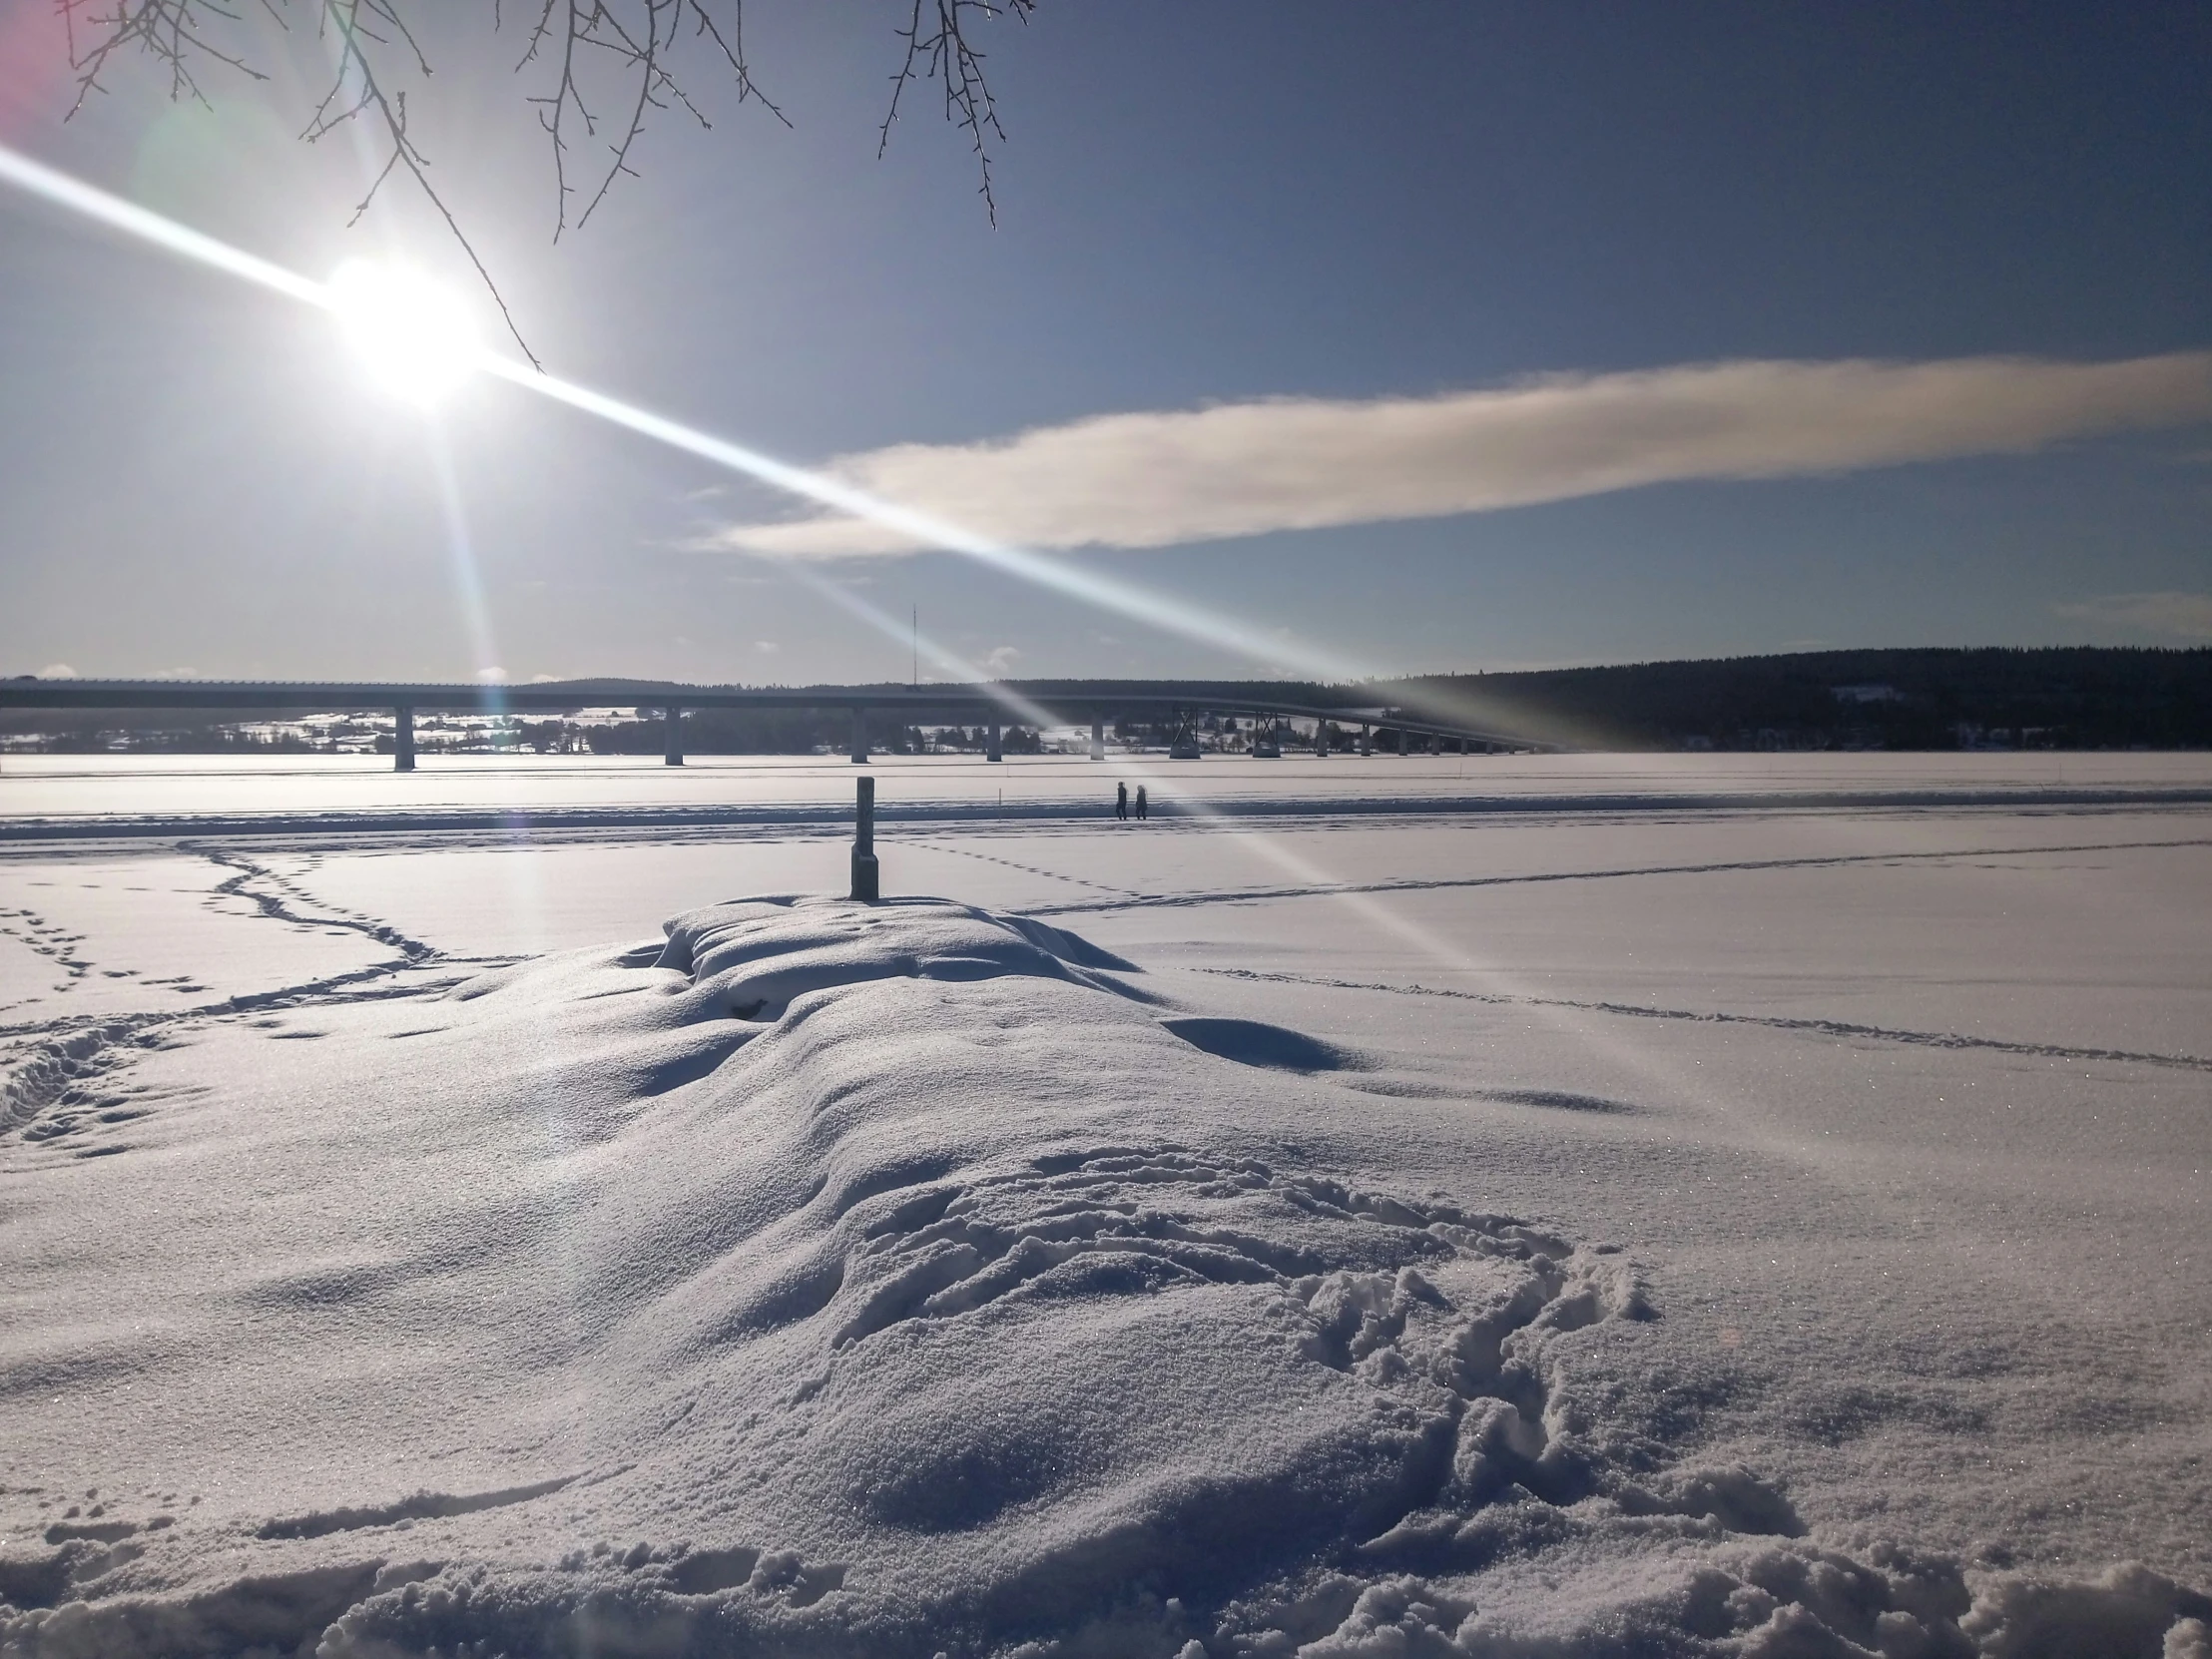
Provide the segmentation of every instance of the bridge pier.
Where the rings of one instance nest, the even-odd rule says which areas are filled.
[[[416,765],[412,707],[402,707],[395,709],[394,756],[394,772],[412,772]]]
[[[1094,762],[1103,762],[1106,757],[1103,720],[1093,720],[1090,740],[1089,759]]]
[[[1325,720],[1317,720],[1314,741],[1314,753],[1316,758],[1326,758],[1330,752],[1329,735],[1329,723]]]
[[[671,703],[666,710],[664,741],[664,764],[673,767],[684,766],[684,759],[681,735],[681,708]]]
[[[866,726],[866,710],[856,707],[852,710],[849,755],[851,763],[857,765],[867,765],[869,760]]]
[[[998,720],[994,719],[988,724],[985,762],[1000,763],[1003,759],[1001,726]]]
[[[1374,738],[1372,730],[1369,726],[1363,724],[1358,742],[1358,753],[1361,758],[1372,758],[1374,751]]]

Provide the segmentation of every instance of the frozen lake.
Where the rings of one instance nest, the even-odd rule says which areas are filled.
[[[1508,809],[1562,800],[1739,797],[2058,795],[2212,791],[2212,761],[2201,755],[2123,754],[1410,756],[1362,759],[1349,755],[1262,762],[1224,755],[1180,764],[1156,753],[1097,762],[1066,757],[1012,758],[998,765],[967,758],[874,756],[885,812],[927,808],[973,816],[1001,807],[1037,811],[1104,805],[1116,778],[1150,780],[1156,797],[1231,810],[1292,804],[1489,804]],[[843,757],[692,757],[679,769],[649,757],[425,757],[415,774],[395,775],[389,761],[371,757],[7,756],[0,763],[0,829],[32,824],[83,830],[179,819],[381,817],[397,822],[467,814],[751,814],[839,812],[850,807],[852,766]]]
[[[2185,1652],[2212,1573],[2212,755],[1862,756],[878,762],[885,889],[1038,920],[1088,940],[1027,958],[987,920],[942,922],[967,943],[898,943],[934,911],[890,909],[879,948],[745,910],[762,960],[833,958],[816,1049],[757,1008],[752,1045],[637,1059],[678,1033],[608,1023],[653,972],[672,1005],[709,995],[709,943],[650,968],[666,916],[756,894],[842,893],[848,762],[439,761],[404,779],[370,764],[11,757],[1,774],[0,1009],[10,1115],[0,1143],[0,1248],[10,1269],[0,1410],[12,1568],[100,1606],[231,1594],[247,1574],[366,1571],[336,1605],[366,1607],[395,1560],[480,1561],[531,1585],[567,1552],[644,1541],[637,1573],[683,1579],[683,1543],[796,1552],[743,1629],[794,1651],[936,1651],[884,1609],[923,1607],[974,1653],[1112,1628],[1114,1652],[1492,1652],[1508,1641],[1784,1644],[1808,1619],[1870,1651],[2051,1652],[2069,1617],[2146,1656]],[[1579,1485],[1528,1466],[1503,1498],[1463,1473],[1482,1389],[1425,1405],[1388,1367],[1432,1368],[1404,1311],[1383,1369],[1246,1378],[1229,1355],[1246,1314],[1160,1280],[967,1314],[931,1310],[855,1342],[856,1249],[823,1312],[712,1354],[687,1336],[771,1296],[810,1199],[748,1198],[796,1160],[837,1170],[860,1143],[784,1130],[851,1098],[887,1139],[995,1216],[1032,1144],[1138,1147],[1153,1169],[1244,1166],[1393,1195],[1437,1237],[1436,1306],[1475,1308],[1505,1214],[1556,1241],[1558,1308],[1605,1262],[1637,1281],[1515,1335],[1553,1442],[1581,1446]],[[1176,1570],[1127,1540],[1205,1524],[1251,1529],[1279,1490],[1347,1491],[1346,1440],[1302,1440],[1282,1413],[1348,1411],[1459,1423],[1459,1470],[1426,1498],[1161,1599]],[[884,1462],[995,1413],[1038,1421],[1098,1388],[1165,1436],[1044,1469],[1012,1427],[945,1479],[1004,1484],[1003,1508],[883,1508]],[[574,1338],[542,1335],[548,1255],[480,1284],[471,1273],[574,1202]],[[1253,1261],[1319,1252],[1301,1320],[1368,1256],[1257,1220]],[[1904,1589],[1925,1557],[1981,1599],[1954,1629]],[[1822,1550],[1872,1576],[1854,1611],[1797,1584]],[[1040,1538],[1085,1563],[1070,1601],[1026,1589]],[[1211,1409],[1279,1460],[1255,1475],[1194,1428]],[[976,1030],[1008,1044],[998,1070],[950,1062],[929,1034]],[[463,1229],[455,1159],[497,1190],[492,1233]],[[592,1112],[618,1116],[549,1155],[516,1126]],[[1118,777],[1181,815],[1121,825],[1100,810]],[[499,1506],[390,1509],[409,1494],[523,1491]],[[272,1290],[297,1257],[338,1287],[318,1301]],[[870,1439],[887,1400],[916,1413],[902,1454]],[[1726,1578],[1732,1613],[1699,1613],[1699,1572]],[[439,993],[487,967],[509,976],[471,1003]],[[432,1268],[397,1269],[417,1242],[464,1239]],[[787,1474],[793,1458],[860,1482],[835,1491]],[[1053,1239],[1045,1199],[1000,1227]],[[430,1625],[362,1622],[411,1652]],[[992,1354],[1046,1367],[992,1383]],[[892,1389],[884,1342],[920,1369]],[[1219,1513],[1159,1494],[1203,1486]]]

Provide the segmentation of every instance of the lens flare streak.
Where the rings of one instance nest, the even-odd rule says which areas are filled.
[[[110,227],[304,303],[330,309],[334,301],[325,285],[82,182],[0,145],[0,180]]]
[[[960,554],[1037,585],[1168,631],[1266,663],[1296,668],[1326,680],[1359,680],[1367,674],[1358,664],[1259,632],[1232,618],[1015,547],[1004,545],[928,514],[878,498],[830,476],[801,468],[602,393],[504,358],[487,355],[481,366],[488,373],[728,469],[744,473],[801,498],[873,521],[935,547]]]
[[[873,520],[916,539],[1100,608],[1259,661],[1333,680],[1365,679],[1364,670],[1346,659],[1257,630],[1233,618],[978,535],[962,527],[869,494],[832,477],[811,471],[483,349],[443,352],[440,364],[482,372],[819,505]],[[333,284],[321,283],[93,187],[0,145],[0,180],[112,228],[298,301],[347,316],[353,308]]]

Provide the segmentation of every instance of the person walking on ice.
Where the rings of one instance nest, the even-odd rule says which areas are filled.
[[[1135,804],[1135,816],[1140,821],[1146,820],[1148,816],[1148,800],[1146,786],[1140,785],[1136,793]]]
[[[1118,783],[1115,807],[1115,815],[1118,821],[1127,821],[1129,805],[1128,788],[1126,783]]]

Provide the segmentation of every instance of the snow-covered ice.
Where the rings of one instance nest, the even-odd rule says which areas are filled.
[[[0,889],[0,1031],[33,1027],[50,1020],[145,1011],[174,1012],[229,998],[342,983],[378,971],[395,953],[376,926],[325,913],[289,914],[276,903],[265,879],[254,894],[241,891],[260,869],[219,851],[128,858],[60,857],[13,865]]]
[[[0,864],[6,969],[0,1148],[0,1650],[27,1654],[2189,1654],[2212,1644],[2212,1284],[2202,1263],[2212,1098],[2212,812],[2148,799],[2124,806],[1306,818],[1281,825],[949,823],[883,841],[886,890],[880,907],[837,900],[843,842],[809,830],[316,836],[19,853]]]
[[[1225,812],[1276,811],[1286,804],[1401,809],[1408,804],[1513,806],[1575,800],[1978,796],[2029,804],[2045,796],[2161,792],[2204,797],[2212,778],[2202,755],[2112,753],[1823,754],[1329,757],[1260,762],[1226,756],[1176,764],[1156,752],[1098,764],[1054,756],[995,766],[974,758],[875,756],[886,817],[915,812],[972,818],[991,813],[1063,815],[1071,805],[1102,801],[1116,770],[1141,770],[1165,810],[1187,803]],[[551,824],[579,816],[642,822],[678,814],[818,821],[849,809],[851,768],[842,758],[695,757],[678,769],[650,757],[438,757],[403,777],[370,756],[192,757],[8,755],[0,766],[0,830],[33,825],[81,832],[238,820],[400,826],[521,813]]]

